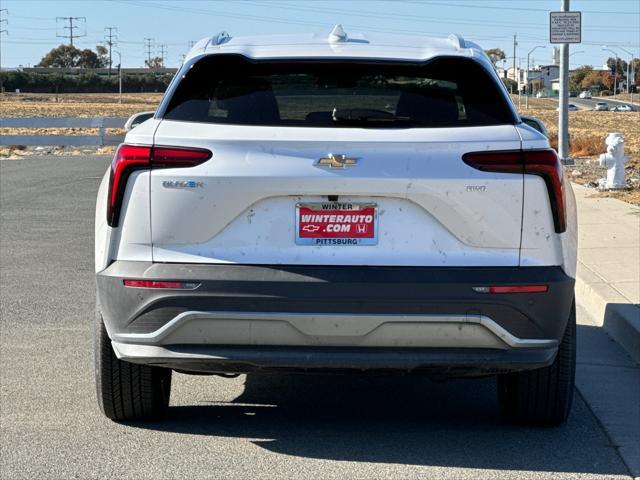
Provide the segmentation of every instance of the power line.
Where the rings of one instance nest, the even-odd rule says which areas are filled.
[[[74,34],[74,30],[78,30],[78,26],[73,24],[79,20],[85,22],[85,31],[86,29],[86,17],[56,17],[56,21],[61,20],[68,21],[70,26],[63,26],[63,29],[69,30],[69,35],[56,35],[57,37],[64,38],[70,38],[70,45],[73,46],[73,39],[82,37],[86,36],[86,30],[84,34]]]
[[[242,13],[227,12],[219,10],[213,10],[156,3],[149,1],[137,1],[133,0],[125,2],[122,0],[114,0],[115,2],[146,8],[153,8],[176,12],[219,17],[224,17],[273,23],[308,26],[320,26],[324,27],[333,25],[333,22],[294,20],[288,18]],[[372,32],[409,34],[424,35],[447,35],[451,31],[443,32],[431,32],[424,30],[411,30],[404,28],[400,29],[382,28],[375,26],[368,26],[349,24],[353,29]],[[435,22],[446,22],[451,24],[468,25],[485,28],[503,27],[507,25],[493,22],[488,22],[449,20],[435,17],[430,19]],[[544,27],[535,26],[535,24],[524,25],[518,24],[519,29],[542,30]],[[300,7],[294,6],[294,8],[301,9],[308,9],[314,7]],[[481,40],[481,36],[475,36],[476,39]],[[617,27],[615,31],[621,31]],[[510,37],[504,36],[505,39]]]
[[[110,79],[112,68],[112,48],[115,44],[114,40],[117,36],[117,27],[104,27],[106,38],[106,43],[109,49],[109,69],[108,76]],[[116,32],[114,35],[114,31]]]
[[[287,3],[269,2],[268,4],[270,8],[274,7],[288,11],[295,10],[321,13],[328,14],[334,13],[340,15],[352,15],[365,18],[384,19],[394,18],[402,21],[415,22],[433,21],[438,22],[446,22],[453,25],[472,25],[478,27],[491,28],[496,26],[501,27],[507,27],[513,25],[513,22],[495,21],[479,23],[477,20],[466,20],[459,17],[453,18],[447,17],[427,16],[416,14],[404,14],[388,12],[383,12],[385,13],[338,8],[314,7],[307,4],[304,5]],[[624,31],[635,32],[636,29],[614,26],[610,27],[582,28],[586,31]],[[524,22],[518,21],[518,29],[543,29],[547,27],[543,24],[532,22]],[[266,4],[253,1],[244,0],[242,3],[257,6],[263,6]]]
[[[480,5],[476,3],[455,4],[451,3],[426,1],[410,1],[404,0],[403,3],[422,5],[426,5],[443,6],[459,8],[469,8],[482,9],[503,10],[527,11],[538,12],[543,12],[548,13],[549,9],[515,7],[501,6],[503,5],[498,6]],[[623,15],[627,16],[631,13],[632,14],[638,12],[618,11],[610,11],[588,10],[580,10],[584,13]]]

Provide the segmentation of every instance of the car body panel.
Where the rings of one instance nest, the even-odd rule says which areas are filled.
[[[152,231],[155,261],[272,264],[315,264],[329,262],[338,264],[419,265],[518,265],[522,208],[522,176],[511,174],[490,174],[473,169],[461,161],[462,154],[473,151],[520,149],[520,138],[511,125],[489,127],[393,130],[255,127],[216,125],[161,121],[154,141],[161,145],[186,145],[213,150],[214,158],[194,168],[153,170],[151,174]],[[296,245],[294,241],[295,205],[301,202],[327,202],[327,195],[338,195],[341,201],[378,204],[380,232],[378,245],[333,247]],[[339,153],[360,159],[358,165],[342,170],[319,168],[316,161],[330,153]],[[201,186],[192,190],[163,188],[167,181],[194,181]]]

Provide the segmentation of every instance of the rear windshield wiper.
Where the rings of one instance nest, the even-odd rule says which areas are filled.
[[[361,108],[345,109],[340,109],[334,108],[332,114],[332,120],[337,123],[339,122],[350,123],[383,122],[407,122],[411,120],[410,117],[399,117],[392,113],[382,110]]]

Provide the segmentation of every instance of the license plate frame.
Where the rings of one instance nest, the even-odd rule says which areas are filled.
[[[295,242],[298,245],[317,246],[373,246],[378,244],[378,232],[379,228],[378,205],[372,202],[304,202],[296,203],[295,208]],[[372,222],[349,222],[353,225],[372,225],[372,232],[370,236],[348,236],[348,232],[343,232],[347,235],[341,236],[301,236],[302,223],[309,223],[301,221],[302,212],[309,210],[324,214],[347,215],[356,212],[365,212],[361,215],[373,215]]]

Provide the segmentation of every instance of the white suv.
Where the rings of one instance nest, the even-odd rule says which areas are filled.
[[[96,371],[99,403],[111,419],[143,419],[164,415],[168,405],[172,371],[221,374],[270,371],[409,372],[445,377],[498,375],[499,397],[504,417],[514,422],[552,425],[565,421],[571,405],[575,360],[574,282],[576,265],[576,218],[573,192],[546,137],[521,121],[491,63],[480,47],[455,35],[443,40],[412,37],[348,36],[338,26],[329,34],[233,38],[223,33],[195,45],[169,87],[155,117],[129,131],[99,189],[96,214],[96,274],[97,278]]]

